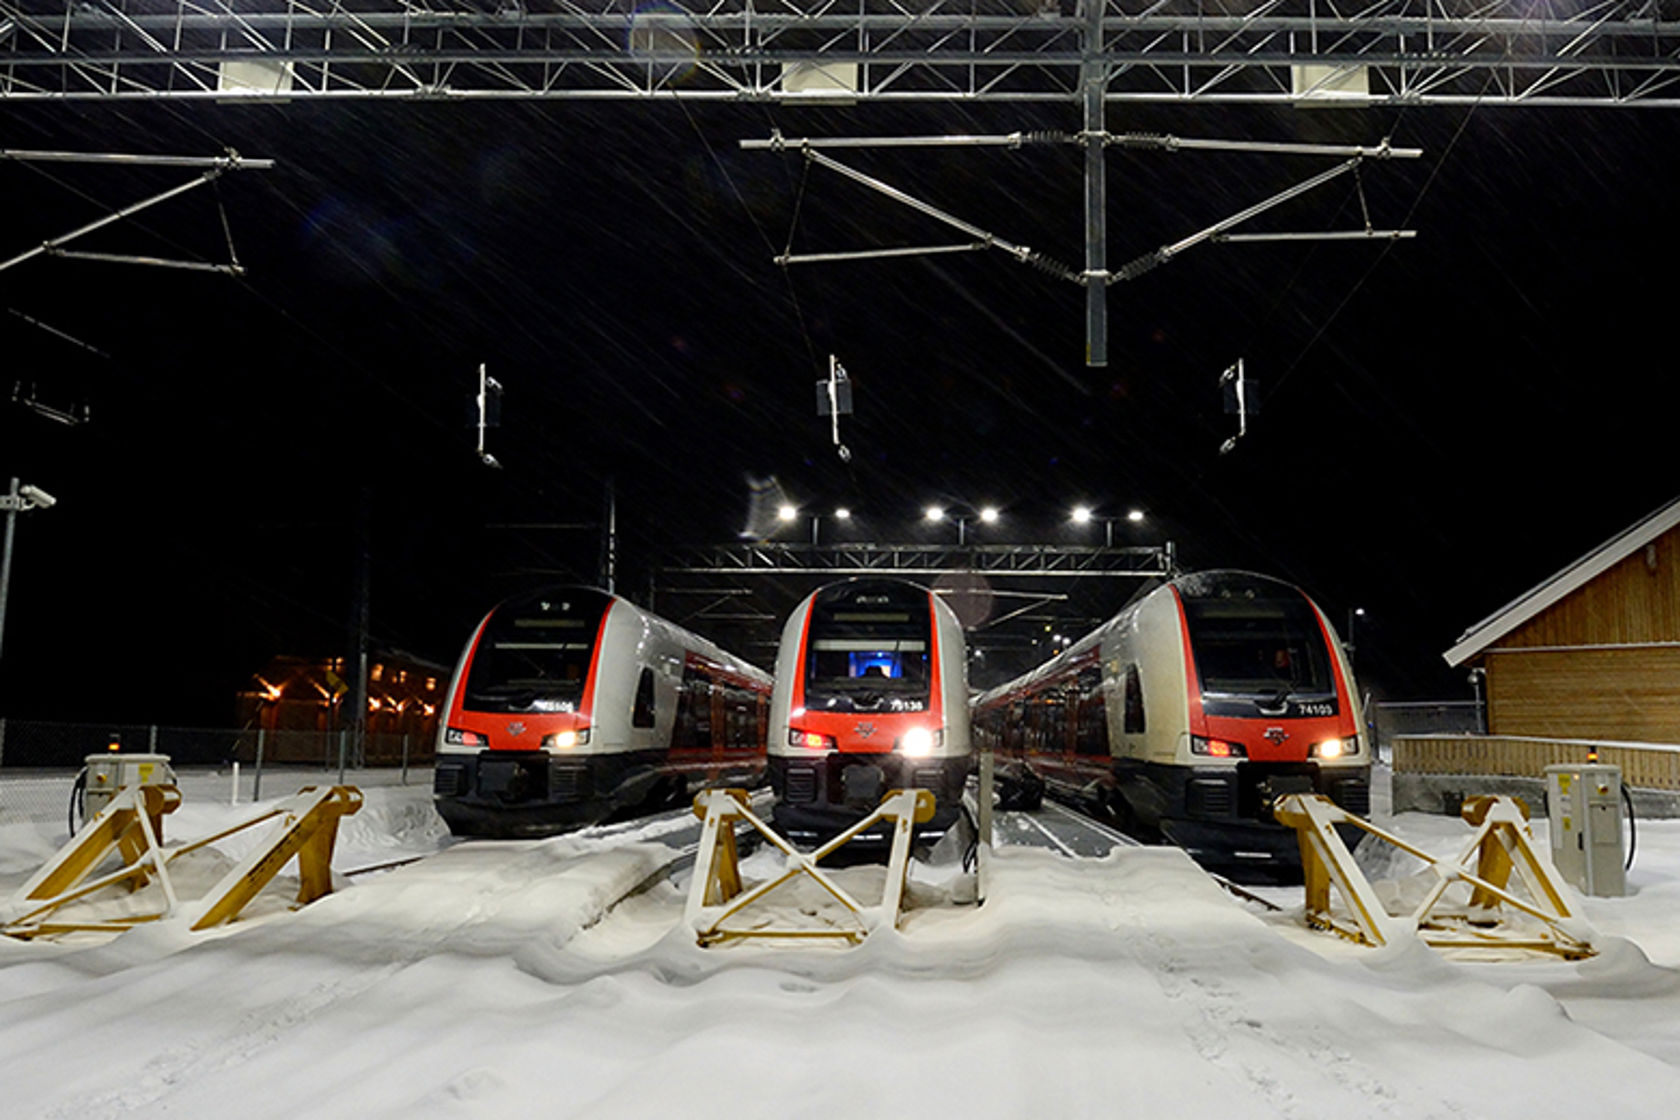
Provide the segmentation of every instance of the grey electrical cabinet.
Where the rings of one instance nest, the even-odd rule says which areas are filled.
[[[1621,774],[1617,765],[1585,763],[1552,765],[1546,768],[1551,857],[1562,876],[1588,896],[1621,897],[1625,892]]]
[[[84,816],[90,819],[105,808],[121,789],[144,785],[175,784],[176,776],[170,765],[170,757],[162,754],[130,754],[107,752],[85,756],[86,784],[82,804]]]

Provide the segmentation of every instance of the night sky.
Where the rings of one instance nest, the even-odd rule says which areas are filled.
[[[599,542],[588,528],[507,529],[597,522],[607,478],[618,490],[622,590],[637,594],[663,549],[740,539],[752,480],[773,479],[809,509],[850,505],[880,540],[925,540],[924,503],[1004,506],[1006,525],[985,539],[1074,541],[1067,506],[1147,510],[1145,527],[1116,526],[1117,543],[1175,542],[1187,567],[1246,567],[1296,580],[1338,621],[1361,606],[1358,665],[1366,686],[1392,698],[1468,698],[1468,685],[1439,655],[1469,625],[1675,495],[1674,174],[1680,115],[1623,110],[1114,108],[1109,128],[1212,137],[1422,146],[1422,160],[1365,165],[1363,179],[1374,225],[1417,227],[1418,240],[1393,244],[1206,245],[1110,293],[1110,365],[1083,366],[1083,292],[997,253],[777,268],[798,201],[797,251],[956,241],[951,232],[790,155],[737,150],[740,138],[981,132],[1078,127],[1072,107],[830,107],[539,104],[5,106],[0,147],[273,157],[276,170],[235,174],[88,239],[84,249],[224,260],[218,193],[246,278],[39,258],[0,274],[5,387],[32,382],[43,401],[88,403],[92,422],[70,429],[10,403],[0,410],[0,469],[54,493],[58,506],[20,516],[0,678],[0,713],[21,718],[225,725],[237,690],[275,654],[343,651],[365,522],[374,644],[449,663],[481,612],[503,595],[551,579],[594,579]],[[1078,267],[1082,260],[1080,153],[1072,148],[849,152],[840,158],[995,233]],[[1110,152],[1110,267],[1184,236],[1329,165],[1323,158]],[[178,171],[0,164],[6,211],[3,258],[190,176]],[[1252,229],[1351,228],[1362,220],[1351,176],[1264,216]],[[832,351],[854,379],[850,465],[837,460],[811,396]],[[1226,457],[1218,373],[1242,356],[1265,404],[1238,450]],[[478,463],[468,419],[480,361],[505,385],[503,426],[489,435],[500,472]],[[1129,592],[1111,583],[1092,611],[1112,614]]]

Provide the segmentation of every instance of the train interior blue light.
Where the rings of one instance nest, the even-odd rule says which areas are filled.
[[[903,667],[901,657],[895,652],[881,651],[883,652],[849,652],[849,676],[854,678],[867,677],[881,677],[893,679],[901,679],[903,675]]]

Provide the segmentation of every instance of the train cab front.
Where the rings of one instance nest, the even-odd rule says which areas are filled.
[[[434,778],[434,804],[454,834],[476,836],[539,836],[601,820],[611,809],[628,774],[624,755],[595,753],[590,715],[592,670],[611,599],[593,589],[559,589],[524,596],[499,606],[483,623],[458,672],[438,746]]]
[[[1285,875],[1299,873],[1299,846],[1294,832],[1277,823],[1273,811],[1282,798],[1295,793],[1318,793],[1357,815],[1370,812],[1370,748],[1362,737],[1346,664],[1320,612],[1298,589],[1260,577],[1231,577],[1179,591],[1188,644],[1190,720],[1177,748],[1178,762],[1165,786],[1159,831],[1205,864],[1274,869]],[[1342,833],[1351,846],[1363,834],[1346,826]]]
[[[970,760],[966,718],[954,727],[946,718],[937,618],[927,590],[893,581],[856,581],[820,590],[809,605],[795,655],[781,668],[792,679],[777,683],[789,693],[786,723],[773,729],[769,763],[776,827],[798,845],[813,847],[847,829],[874,810],[890,790],[904,788],[930,789],[936,797],[936,816],[916,829],[919,841],[932,840],[950,829],[958,818]],[[887,842],[891,829],[882,822],[858,837],[862,844]]]

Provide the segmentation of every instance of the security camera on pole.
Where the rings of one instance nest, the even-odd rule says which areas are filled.
[[[38,487],[21,483],[17,477],[10,479],[9,493],[0,496],[0,509],[6,510],[6,523],[3,548],[0,552],[0,652],[3,652],[4,630],[16,518],[19,512],[49,508],[56,504],[57,498]]]

